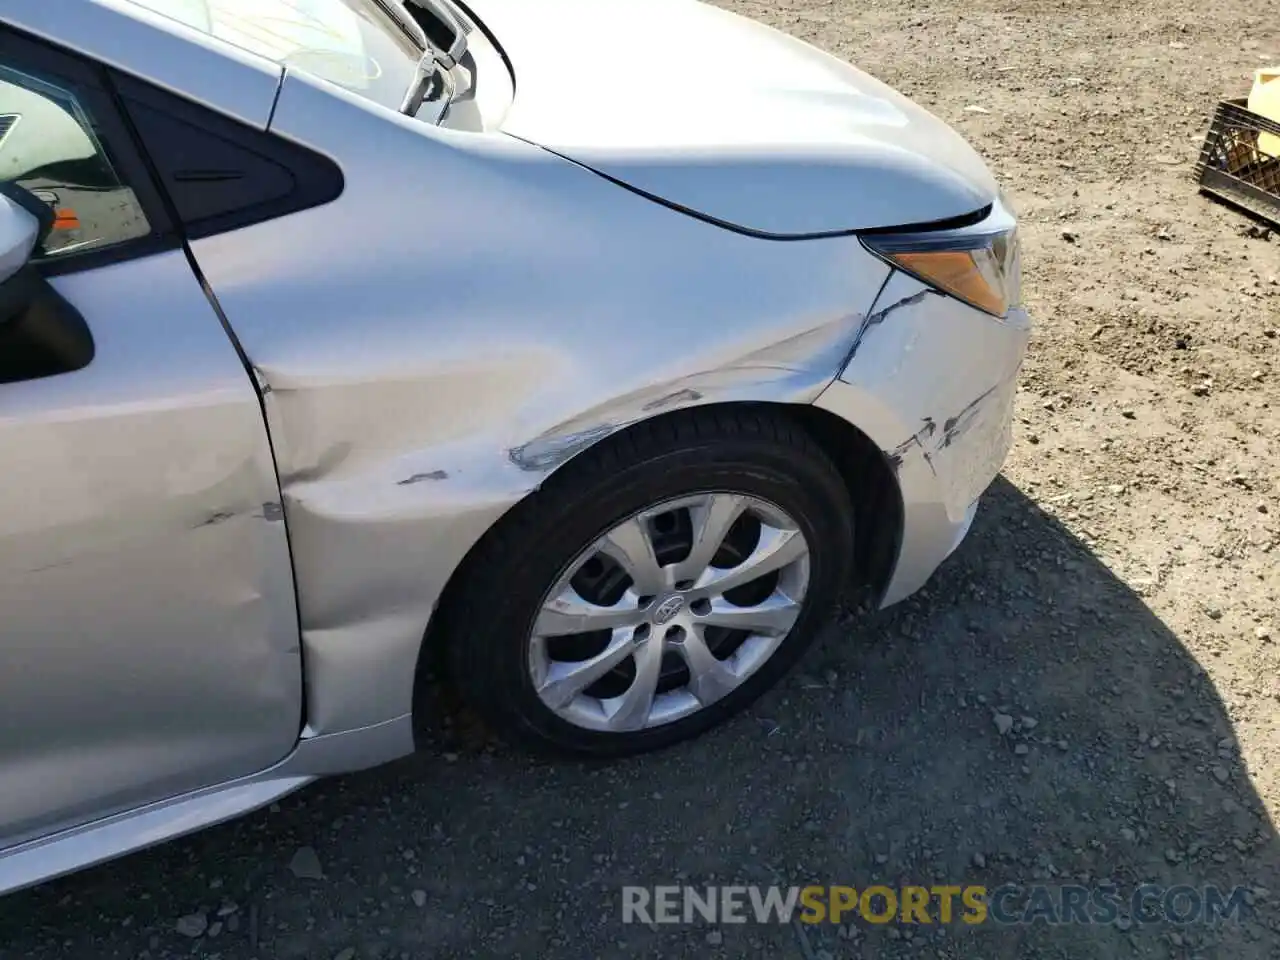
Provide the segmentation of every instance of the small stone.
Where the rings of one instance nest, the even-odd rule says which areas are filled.
[[[1007,714],[1001,713],[996,713],[993,718],[994,723],[999,735],[1005,736],[1012,730],[1014,723],[1013,717]]]
[[[224,924],[220,921],[211,922],[206,935],[211,938],[215,938],[219,936],[223,929]]]
[[[188,938],[195,939],[204,935],[208,928],[208,922],[206,916],[202,913],[195,913],[178,918],[174,928],[178,934]]]
[[[712,946],[720,946],[723,942],[723,935],[721,931],[717,930],[711,930],[706,936],[706,942]]]
[[[1134,841],[1136,837],[1135,831],[1128,827],[1122,827],[1119,832],[1122,839],[1128,842]]]
[[[880,853],[875,855],[874,859],[876,864],[883,865],[887,863],[889,858],[887,854]]]
[[[458,761],[459,755],[453,752],[445,752],[443,755],[443,759],[448,763],[453,763]]]
[[[1214,778],[1220,783],[1225,784],[1229,779],[1229,773],[1223,766],[1214,766],[1211,771]]]
[[[1223,614],[1220,608],[1214,607],[1209,607],[1204,610],[1206,616],[1213,620],[1220,620]]]
[[[987,115],[991,113],[989,109],[976,105],[969,105],[964,108],[964,112],[974,114],[983,115]]]
[[[980,869],[986,868],[986,857],[980,852],[975,852],[972,857],[972,864]]]
[[[416,889],[412,891],[411,896],[412,901],[416,907],[421,908],[425,907],[428,898],[426,892],[420,889]]]
[[[1176,850],[1172,848],[1168,848],[1164,852],[1165,859],[1171,864],[1178,864],[1182,859],[1181,854]]]
[[[348,947],[341,950],[334,956],[333,960],[354,960],[356,955],[356,951],[354,947]]]
[[[1079,234],[1071,230],[1064,230],[1061,233],[1062,239],[1068,243],[1075,244],[1079,238]]]
[[[1125,916],[1119,916],[1115,922],[1115,926],[1122,932],[1127,931],[1131,928],[1132,922],[1130,918]]]
[[[1271,632],[1269,628],[1264,626],[1258,626],[1254,632],[1255,638],[1260,641],[1267,641],[1271,639]]]
[[[1120,411],[1122,417],[1129,420],[1136,420],[1136,411],[1130,408],[1125,408]]]
[[[1038,726],[1038,722],[1035,718],[1028,716],[1023,716],[1020,721],[1021,727],[1025,730],[1033,730]]]
[[[309,846],[299,847],[290,862],[289,867],[294,876],[300,879],[323,880],[324,876],[323,870],[315,850]]]
[[[238,905],[232,902],[227,902],[220,907],[217,911],[217,916],[220,918],[224,918],[236,913],[239,909]]]
[[[1015,745],[1014,753],[1019,756],[1026,756],[1029,752],[1029,747],[1025,744],[1020,744]]]

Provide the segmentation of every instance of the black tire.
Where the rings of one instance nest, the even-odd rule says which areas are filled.
[[[575,459],[499,523],[476,548],[448,617],[447,655],[453,682],[466,701],[499,733],[539,752],[601,758],[622,756],[664,747],[701,733],[756,700],[792,666],[833,613],[849,574],[853,551],[853,512],[842,476],[809,435],[783,412],[727,407],[682,413],[639,425],[608,439]],[[625,518],[655,503],[706,490],[749,494],[779,506],[798,524],[809,546],[809,583],[801,613],[786,638],[766,662],[727,696],[677,721],[628,733],[599,732],[582,728],[558,716],[539,699],[527,666],[530,629],[544,596],[574,557]]]

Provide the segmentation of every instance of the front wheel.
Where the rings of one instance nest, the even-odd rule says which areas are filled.
[[[453,678],[464,695],[498,730],[541,750],[592,756],[618,756],[661,747],[698,734],[760,697],[796,661],[833,610],[848,572],[853,547],[852,510],[839,472],[803,430],[781,414],[698,410],[636,428],[580,456],[507,518],[476,552],[458,606],[450,649]]]

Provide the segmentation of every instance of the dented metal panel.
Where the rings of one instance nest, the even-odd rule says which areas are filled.
[[[1020,308],[1002,321],[942,294],[903,272],[895,272],[885,285],[858,334],[846,368],[816,403],[858,425],[884,452],[896,473],[904,507],[904,526],[898,566],[882,601],[886,606],[914,592],[962,538],[972,519],[976,500],[999,472],[1011,443],[1011,409],[1030,324]]]
[[[53,829],[256,772],[285,756],[296,742],[301,720],[300,656],[289,556],[276,479],[256,393],[182,252],[169,252],[59,277],[53,285],[85,313],[95,341],[96,355],[86,368],[57,376],[0,385],[0,447],[5,457],[3,496],[0,500],[0,702],[5,722],[0,727],[0,848]]]
[[[442,590],[469,549],[490,526],[560,466],[609,434],[642,419],[688,406],[735,400],[809,403],[834,379],[888,270],[851,238],[787,244],[743,237],[664,208],[520,141],[436,129],[365,109],[290,74],[281,92],[272,129],[332,155],[343,168],[347,189],[335,203],[195,243],[194,252],[261,380],[278,461],[298,583],[311,733],[324,734],[380,722],[410,709],[414,668],[425,628]]]

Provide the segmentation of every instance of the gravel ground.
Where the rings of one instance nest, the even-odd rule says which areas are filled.
[[[324,783],[247,819],[4,900],[0,910],[0,958],[167,958],[679,957],[1280,957],[1280,852],[1273,824],[1280,802],[1280,630],[1277,614],[1280,494],[1280,243],[1196,194],[1188,177],[1214,101],[1246,91],[1253,68],[1280,59],[1280,23],[1263,4],[1167,5],[1151,0],[940,0],[918,9],[882,0],[726,0],[726,5],[806,37],[906,91],[973,138],[1009,187],[1024,221],[1027,298],[1039,321],[1020,394],[1018,443],[969,540],[924,592],[892,611],[835,625],[799,671],[753,711],[697,743],[613,767],[536,764],[474,737],[460,715],[444,713],[437,741],[419,756],[379,771]],[[1135,925],[923,928],[621,925],[619,886],[631,883],[1091,883],[1249,885],[1245,922],[1210,926]]]

